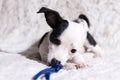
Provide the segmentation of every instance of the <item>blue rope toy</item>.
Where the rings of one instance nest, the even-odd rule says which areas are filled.
[[[50,76],[52,73],[56,73],[57,72],[61,69],[63,68],[62,64],[59,64],[55,67],[53,67],[47,68],[43,70],[42,70],[36,74],[33,78],[33,80],[37,80],[41,75],[45,74],[45,78],[46,80],[50,80]]]

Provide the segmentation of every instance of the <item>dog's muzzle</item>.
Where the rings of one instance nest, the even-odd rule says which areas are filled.
[[[54,58],[53,58],[50,63],[49,66],[56,67],[61,63],[61,62]]]

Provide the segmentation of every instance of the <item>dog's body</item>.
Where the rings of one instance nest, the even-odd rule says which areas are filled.
[[[62,66],[63,64],[66,69],[71,69],[83,67],[86,67],[87,65],[84,60],[82,56],[82,53],[84,53],[84,48],[90,48],[93,52],[96,55],[94,56],[99,56],[100,51],[98,46],[96,42],[92,36],[89,32],[89,22],[86,16],[84,15],[80,15],[78,20],[77,21],[78,23],[70,21],[65,20],[61,18],[61,16],[57,12],[47,8],[43,7],[43,9],[42,7],[38,13],[45,13],[45,17],[48,24],[52,29],[51,31],[44,34],[44,35],[41,39],[39,45],[39,50],[41,57],[42,61],[49,63],[54,66],[55,64],[56,66],[57,62],[61,62]]]

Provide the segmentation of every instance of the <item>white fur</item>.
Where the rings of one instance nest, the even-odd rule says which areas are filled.
[[[54,58],[60,61],[61,61],[61,62],[65,67],[65,68],[69,69],[70,67],[70,69],[74,67],[76,66],[74,65],[80,65],[81,67],[81,64],[84,64],[85,67],[85,62],[82,56],[82,53],[84,53],[83,48],[83,47],[85,44],[88,28],[87,24],[84,20],[80,20],[80,23],[77,23],[69,21],[68,20],[69,24],[69,25],[65,30],[59,37],[59,38],[61,42],[62,43],[58,46],[50,42],[48,38],[52,31],[50,31],[46,38],[44,40],[40,47],[40,54],[42,58],[42,60],[48,62],[52,62],[50,61]],[[71,53],[71,49],[75,49],[78,51],[74,53]],[[86,47],[92,48],[91,47],[86,44]],[[98,48],[94,48],[97,50],[92,50],[94,51],[98,50],[97,49]]]
[[[49,47],[48,60],[50,63],[51,59],[56,58],[56,59],[61,61],[62,64],[65,64],[67,60],[71,58],[73,55],[74,54],[70,52],[72,48],[73,49],[76,49],[78,53],[83,53],[81,52],[82,50],[81,46],[82,48],[86,39],[86,34],[87,36],[86,31],[87,33],[86,27],[88,26],[84,26],[84,23],[83,25],[84,21],[83,23],[80,24],[72,22],[69,21],[69,25],[61,35],[59,38],[61,41],[61,45],[57,46],[51,43],[50,43]],[[76,54],[75,52],[74,55]]]
[[[103,52],[102,51],[99,45],[98,44],[94,46],[89,44],[89,43],[86,39],[85,45],[84,46],[89,49],[90,49],[90,52],[91,50],[94,55],[93,57],[101,57],[101,55],[99,55]]]

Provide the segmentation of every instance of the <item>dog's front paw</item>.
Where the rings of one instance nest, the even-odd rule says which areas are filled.
[[[64,65],[64,69],[67,70],[71,70],[76,69],[75,64],[73,63],[67,63]]]
[[[76,69],[84,68],[89,67],[89,65],[85,63],[83,63],[75,65]]]
[[[100,53],[94,53],[93,59],[94,58],[101,57]]]
[[[79,69],[83,68],[90,67],[90,65],[85,63],[77,64],[72,63],[68,63],[64,65],[64,69],[68,70]]]

